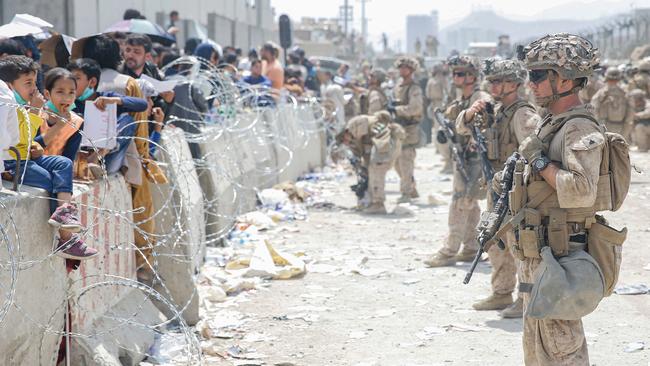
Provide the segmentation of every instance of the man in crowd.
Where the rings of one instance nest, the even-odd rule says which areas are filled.
[[[279,53],[279,48],[274,43],[269,42],[262,45],[261,56],[263,61],[262,68],[262,74],[267,77],[271,81],[273,89],[280,90],[284,84],[284,70],[278,59]]]
[[[634,117],[634,109],[631,102],[624,91],[619,84],[622,77],[621,71],[614,67],[609,67],[605,74],[605,86],[596,92],[591,101],[591,103],[594,108],[594,113],[602,124],[603,122],[609,131],[620,134],[628,140],[633,127]]]

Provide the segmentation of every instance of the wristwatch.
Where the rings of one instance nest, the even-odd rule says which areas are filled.
[[[539,173],[540,172],[546,168],[551,162],[549,158],[544,155],[542,155],[542,156],[534,160],[531,165],[535,172]]]

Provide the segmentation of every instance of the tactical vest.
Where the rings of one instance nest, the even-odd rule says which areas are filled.
[[[563,256],[568,254],[569,248],[569,235],[582,233],[596,222],[596,213],[600,211],[613,210],[611,180],[609,172],[603,171],[603,166],[609,166],[609,155],[603,152],[603,159],[597,189],[597,197],[592,207],[568,208],[561,208],[558,199],[556,190],[547,183],[540,175],[532,172],[529,165],[518,164],[515,170],[513,188],[510,192],[510,209],[512,216],[511,223],[519,226],[519,242],[513,246],[513,252],[520,258],[539,258],[539,247],[546,242],[552,249],[555,256]],[[566,131],[564,127],[567,121],[574,118],[594,118],[588,115],[576,114],[565,118],[557,119],[548,118],[538,129],[538,135],[542,141],[550,142],[548,154],[549,159],[553,161],[562,161],[564,155],[563,142]],[[607,145],[602,143],[601,149],[606,149]]]
[[[611,123],[623,123],[627,114],[628,108],[628,103],[627,98],[623,90],[618,88],[609,88],[606,92],[601,95],[600,106],[598,116],[599,120]]]
[[[515,128],[513,118],[517,110],[521,108],[528,108],[535,112],[535,109],[532,104],[524,100],[518,100],[511,105],[505,108],[501,108],[497,113],[494,125],[487,128],[484,133],[486,140],[488,151],[488,157],[496,170],[500,170],[509,156],[518,149],[519,145],[515,132]]]
[[[401,106],[407,106],[410,102],[410,95],[411,87],[416,83],[411,81],[405,89],[401,88],[399,89],[401,96],[399,94],[400,100],[395,104]],[[420,120],[411,118],[401,117],[397,116],[394,121],[404,127],[420,123]]]
[[[461,112],[469,108],[471,99],[474,94],[479,91],[477,87],[469,98],[463,98],[454,100],[449,104],[445,110],[445,116],[453,125],[455,122]],[[470,141],[470,137],[463,135],[457,135],[458,142],[464,150]]]

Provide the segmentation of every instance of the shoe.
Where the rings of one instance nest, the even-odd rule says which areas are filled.
[[[409,195],[405,195],[403,194],[397,201],[398,204],[403,203],[410,203],[411,201],[411,197]]]
[[[410,196],[412,199],[416,199],[420,197],[418,191],[415,189],[414,189]]]
[[[87,247],[83,241],[80,236],[75,234],[68,240],[64,240],[59,237],[59,242],[57,246],[55,254],[60,257],[68,259],[79,260],[86,260],[95,256],[99,253],[96,249]]]
[[[453,258],[459,262],[472,262],[474,259],[476,255],[476,251],[467,251],[463,250]]]
[[[509,318],[507,319],[516,318],[522,318],[523,316],[523,299],[519,297],[518,297],[516,301],[511,305],[500,312],[500,316],[503,318]]]
[[[81,232],[82,226],[78,217],[78,211],[77,206],[71,203],[66,203],[66,204],[59,206],[51,216],[47,223],[59,229],[75,233]]]
[[[431,268],[451,266],[455,265],[456,259],[455,261],[454,256],[448,256],[444,254],[440,253],[436,253],[423,262],[426,266]]]
[[[383,203],[374,203],[369,206],[363,210],[363,213],[368,214],[386,214],[387,212],[385,207]]]
[[[513,304],[512,298],[511,294],[504,295],[492,294],[487,298],[477,302],[472,305],[474,309],[479,311],[494,310],[502,310],[508,307]]]

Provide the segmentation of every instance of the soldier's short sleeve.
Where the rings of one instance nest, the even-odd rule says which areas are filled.
[[[471,131],[466,127],[466,123],[471,121],[465,121],[465,114],[466,110],[462,110],[459,114],[455,122],[455,127],[458,134],[465,135],[470,135]],[[480,91],[473,94],[470,99],[469,104],[469,108],[478,100],[483,100],[490,103],[494,103],[492,97],[488,94]]]
[[[605,137],[596,124],[592,121],[582,118],[577,118],[568,121],[565,127],[563,146],[564,153],[561,170],[556,175],[556,189],[560,207],[567,208],[591,207],[595,202],[597,195],[597,187],[602,154],[605,143]]]

